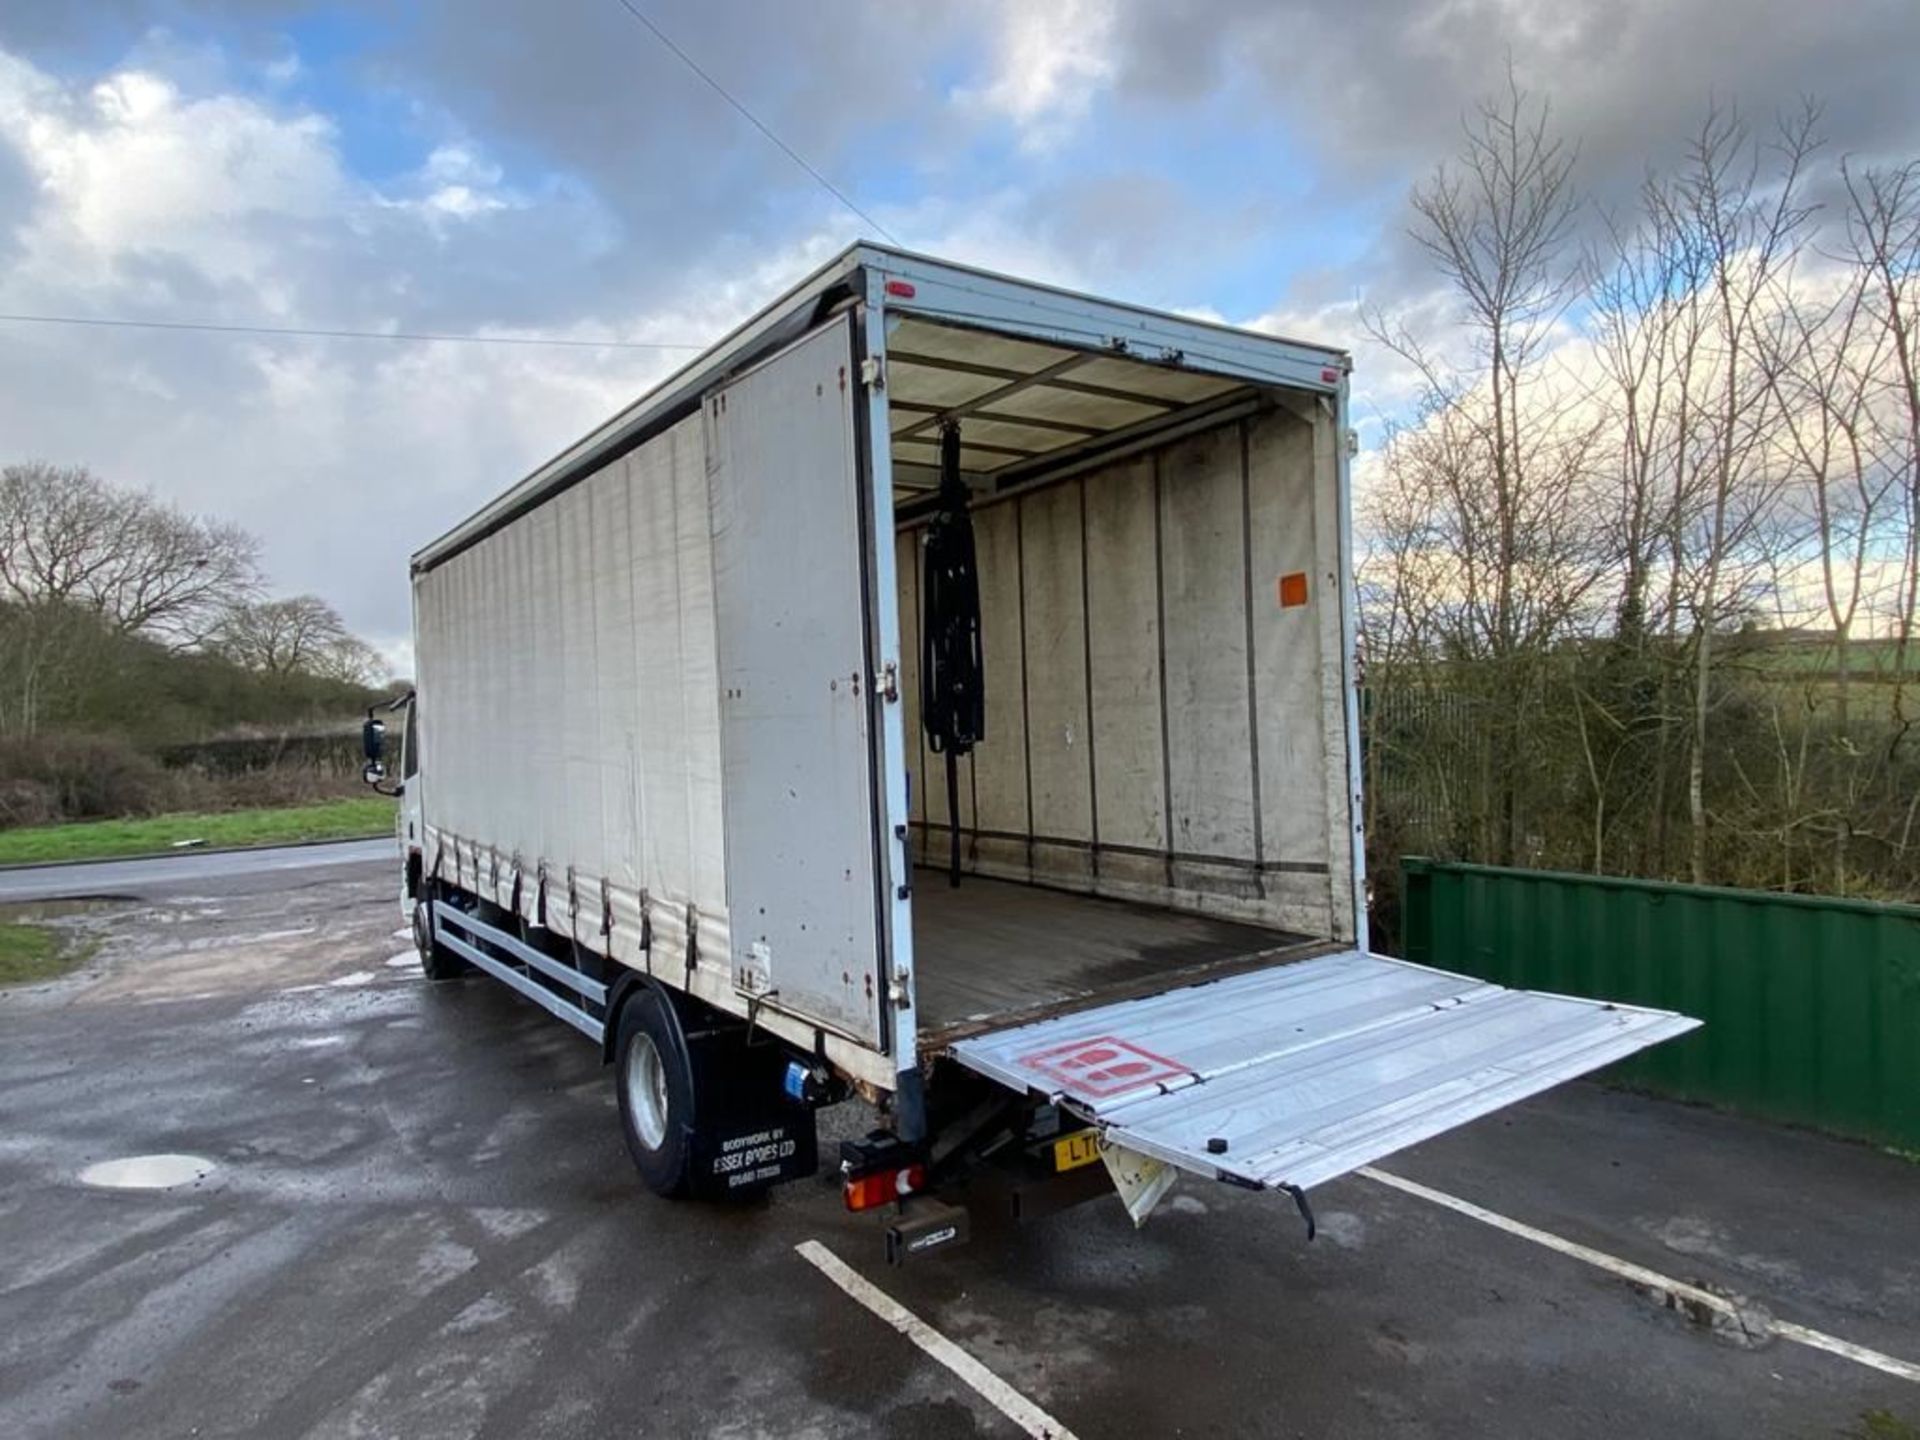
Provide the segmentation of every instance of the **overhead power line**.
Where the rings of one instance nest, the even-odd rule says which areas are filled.
[[[657,40],[793,162],[810,176],[848,210],[890,243],[897,245],[902,243],[818,169],[814,167],[676,43],[665,31],[630,0],[615,1],[650,32]]]
[[[657,351],[697,351],[705,347],[689,343],[606,340],[529,336],[498,336],[429,332],[363,330],[20,313],[0,313],[0,322],[32,324],[180,331],[256,336],[563,347],[583,349],[623,349]],[[847,210],[884,239],[898,246],[898,238],[806,159],[713,76],[631,0],[615,0],[636,21],[648,30],[657,41]]]
[[[116,328],[127,328],[288,337],[562,347],[593,349],[628,349],[658,351],[696,351],[705,347],[687,343],[634,341],[528,336],[497,336],[451,333],[312,328],[137,319],[120,317],[90,317],[0,312],[0,322]]]

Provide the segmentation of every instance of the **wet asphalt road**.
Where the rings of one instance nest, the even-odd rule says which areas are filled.
[[[236,850],[183,851],[158,857],[45,866],[0,868],[0,904],[77,897],[153,897],[184,888],[214,886],[224,891],[257,886],[266,877],[275,885],[292,882],[300,873],[358,867],[363,875],[395,855],[395,841],[385,837],[376,839]]]
[[[620,1145],[607,1075],[581,1037],[482,978],[429,986],[406,955],[384,865],[175,876],[138,900],[60,919],[102,940],[87,973],[54,986],[0,993],[0,1436],[1008,1436],[1020,1433],[998,1412],[795,1256],[794,1244],[815,1237],[1083,1437],[1317,1435],[1898,1437],[1920,1422],[1920,1386],[1776,1339],[1757,1345],[1694,1323],[1614,1278],[1378,1184],[1354,1178],[1316,1192],[1322,1238],[1308,1245],[1289,1206],[1215,1185],[1185,1184],[1141,1232],[1105,1201],[900,1272],[880,1264],[878,1233],[815,1183],[733,1210],[656,1201],[637,1186]],[[1576,1085],[1394,1159],[1385,1168],[1639,1263],[1749,1297],[1776,1314],[1909,1358],[1920,1358],[1920,1166],[1867,1148]],[[98,1160],[166,1150],[205,1156],[219,1167],[197,1185],[154,1193],[88,1190],[75,1177]]]

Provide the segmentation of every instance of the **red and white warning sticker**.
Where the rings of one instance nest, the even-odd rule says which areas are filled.
[[[1083,1099],[1103,1099],[1147,1085],[1182,1077],[1190,1073],[1186,1066],[1109,1035],[1075,1040],[1018,1057],[1018,1064],[1054,1082],[1060,1088]]]

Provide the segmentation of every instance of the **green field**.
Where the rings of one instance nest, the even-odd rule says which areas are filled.
[[[0,831],[0,865],[116,857],[169,852],[183,841],[198,841],[208,848],[255,846],[387,835],[394,830],[394,803],[387,796],[371,795],[295,807],[206,814],[178,814],[135,819],[75,823]]]
[[[1765,668],[1787,676],[1800,671],[1836,680],[1840,671],[1838,646],[1829,638],[1818,636],[1783,637],[1760,632],[1729,637],[1726,649],[1732,657],[1753,659]],[[1884,637],[1854,637],[1848,648],[1848,671],[1856,678],[1889,685],[1900,677],[1900,648],[1896,640]],[[1910,684],[1920,679],[1920,650],[1907,656],[1906,678]]]
[[[54,931],[40,925],[0,921],[0,987],[51,979],[73,967],[84,955],[89,947],[78,945]]]

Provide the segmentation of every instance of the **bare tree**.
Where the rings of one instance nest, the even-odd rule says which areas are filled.
[[[392,679],[391,667],[377,649],[359,637],[349,634],[323,656],[317,671],[322,677],[348,684],[370,688],[389,684]]]
[[[1452,364],[1376,313],[1367,322],[1374,337],[1414,365],[1425,380],[1424,421],[1403,437],[1388,471],[1433,496],[1438,541],[1449,558],[1445,623],[1429,627],[1457,658],[1489,663],[1485,769],[1495,798],[1486,830],[1495,859],[1512,860],[1520,842],[1517,783],[1529,703],[1537,703],[1544,678],[1535,662],[1587,595],[1579,522],[1590,512],[1572,503],[1597,431],[1541,385],[1541,362],[1575,289],[1570,240],[1577,204],[1570,182],[1574,153],[1552,131],[1549,107],[1530,98],[1510,73],[1505,94],[1478,107],[1465,123],[1461,153],[1413,191],[1414,241],[1426,252],[1460,309],[1472,354]]]
[[[1849,201],[1845,230],[1850,256],[1863,273],[1865,299],[1885,333],[1889,362],[1880,372],[1873,410],[1892,457],[1890,463],[1902,479],[1899,490],[1904,530],[1895,618],[1897,641],[1894,704],[1903,737],[1910,720],[1905,707],[1915,623],[1920,606],[1920,160],[1901,167],[1855,172],[1843,162],[1841,170]]]
[[[268,601],[244,602],[231,607],[209,639],[214,650],[248,669],[274,676],[307,675],[355,684],[374,684],[384,677],[384,666],[371,646],[350,633],[336,609],[318,596],[304,595]]]
[[[1714,881],[1920,898],[1920,757],[1910,739],[1920,579],[1920,164],[1815,177],[1817,110],[1811,105],[1756,138],[1733,113],[1712,107],[1675,172],[1648,174],[1635,214],[1602,217],[1603,236],[1572,281],[1559,266],[1570,180],[1544,119],[1510,84],[1504,99],[1477,112],[1463,157],[1413,194],[1416,235],[1464,317],[1466,358],[1417,341],[1376,312],[1368,329],[1416,367],[1424,382],[1420,412],[1390,432],[1360,503],[1371,813],[1385,834],[1476,859],[1571,864]],[[1818,187],[1845,191],[1847,212],[1826,223],[1806,197]]]
[[[1872,304],[1878,279],[1873,266],[1857,261],[1824,267],[1829,273],[1801,284],[1787,271],[1777,300],[1778,320],[1761,338],[1773,351],[1766,366],[1776,399],[1774,433],[1788,481],[1788,493],[1804,516],[1805,540],[1789,550],[1791,570],[1815,566],[1834,655],[1833,723],[1822,751],[1828,762],[1824,799],[1829,808],[1833,847],[1831,889],[1845,894],[1849,884],[1849,842],[1864,791],[1882,767],[1856,743],[1853,712],[1855,631],[1874,598],[1871,570],[1876,546],[1888,538],[1890,512],[1898,512],[1908,489],[1902,463],[1889,452],[1876,412],[1890,369],[1894,328],[1876,318]],[[1782,595],[1801,589],[1790,575],[1775,586]],[[1900,549],[1911,550],[1912,528],[1908,524]],[[1819,696],[1808,696],[1808,709],[1818,708]]]
[[[232,606],[216,626],[209,642],[216,651],[243,667],[273,676],[312,671],[325,650],[347,637],[346,627],[333,607],[317,596],[305,595],[276,600],[247,602]]]
[[[1803,168],[1816,147],[1817,110],[1809,106],[1795,121],[1782,123],[1776,142],[1765,148],[1752,138],[1736,113],[1710,108],[1674,187],[1654,193],[1675,208],[1665,223],[1700,247],[1712,364],[1704,375],[1704,447],[1679,461],[1696,472],[1705,501],[1705,533],[1699,537],[1699,577],[1693,597],[1694,625],[1692,733],[1688,760],[1689,870],[1696,884],[1706,881],[1708,832],[1705,780],[1712,706],[1715,631],[1722,621],[1732,555],[1769,508],[1768,469],[1753,462],[1765,452],[1765,412],[1773,392],[1759,357],[1758,334],[1766,303],[1804,243],[1810,211],[1801,201]],[[1762,171],[1770,154],[1774,169]]]
[[[0,587],[24,606],[70,606],[88,609],[111,628],[184,646],[203,638],[208,628],[231,604],[250,595],[258,585],[257,541],[239,527],[191,516],[145,493],[113,487],[84,468],[33,462],[0,469]]]
[[[1602,526],[1612,562],[1618,569],[1613,634],[1596,673],[1576,686],[1573,698],[1592,804],[1592,865],[1602,870],[1608,807],[1620,808],[1614,789],[1623,779],[1645,790],[1648,824],[1641,838],[1640,865],[1656,874],[1666,869],[1666,799],[1673,748],[1674,656],[1692,496],[1677,458],[1687,453],[1697,421],[1694,377],[1700,364],[1702,254],[1680,224],[1665,181],[1650,174],[1641,187],[1639,214],[1629,223],[1605,216],[1604,240],[1587,259],[1588,331],[1599,373],[1592,397],[1614,436],[1612,483],[1595,498],[1607,506]],[[1634,751],[1651,736],[1653,763],[1642,772],[1629,762]]]
[[[1482,104],[1464,127],[1464,145],[1455,165],[1443,164],[1410,198],[1417,222],[1411,233],[1465,309],[1465,325],[1474,338],[1477,367],[1445,378],[1420,346],[1403,332],[1375,323],[1374,335],[1420,368],[1434,397],[1450,397],[1485,452],[1492,491],[1495,547],[1490,562],[1489,638],[1497,650],[1512,650],[1520,624],[1509,583],[1521,551],[1519,515],[1528,477],[1521,410],[1523,389],[1571,295],[1574,273],[1566,254],[1577,203],[1569,184],[1574,155],[1551,131],[1549,107],[1532,102],[1509,71],[1506,96]],[[1472,393],[1484,384],[1484,401]]]
[[[1687,248],[1678,242],[1669,207],[1649,197],[1659,184],[1650,177],[1642,191],[1649,195],[1638,223],[1623,228],[1613,216],[1606,219],[1606,243],[1588,257],[1589,332],[1606,389],[1598,402],[1611,410],[1618,448],[1614,483],[1615,523],[1612,544],[1624,567],[1615,618],[1618,637],[1636,649],[1648,630],[1650,582],[1670,524],[1671,502],[1663,504],[1663,485],[1670,477],[1667,451],[1675,412],[1685,404],[1684,368],[1692,352],[1683,342],[1689,318],[1685,299],[1694,289]]]

